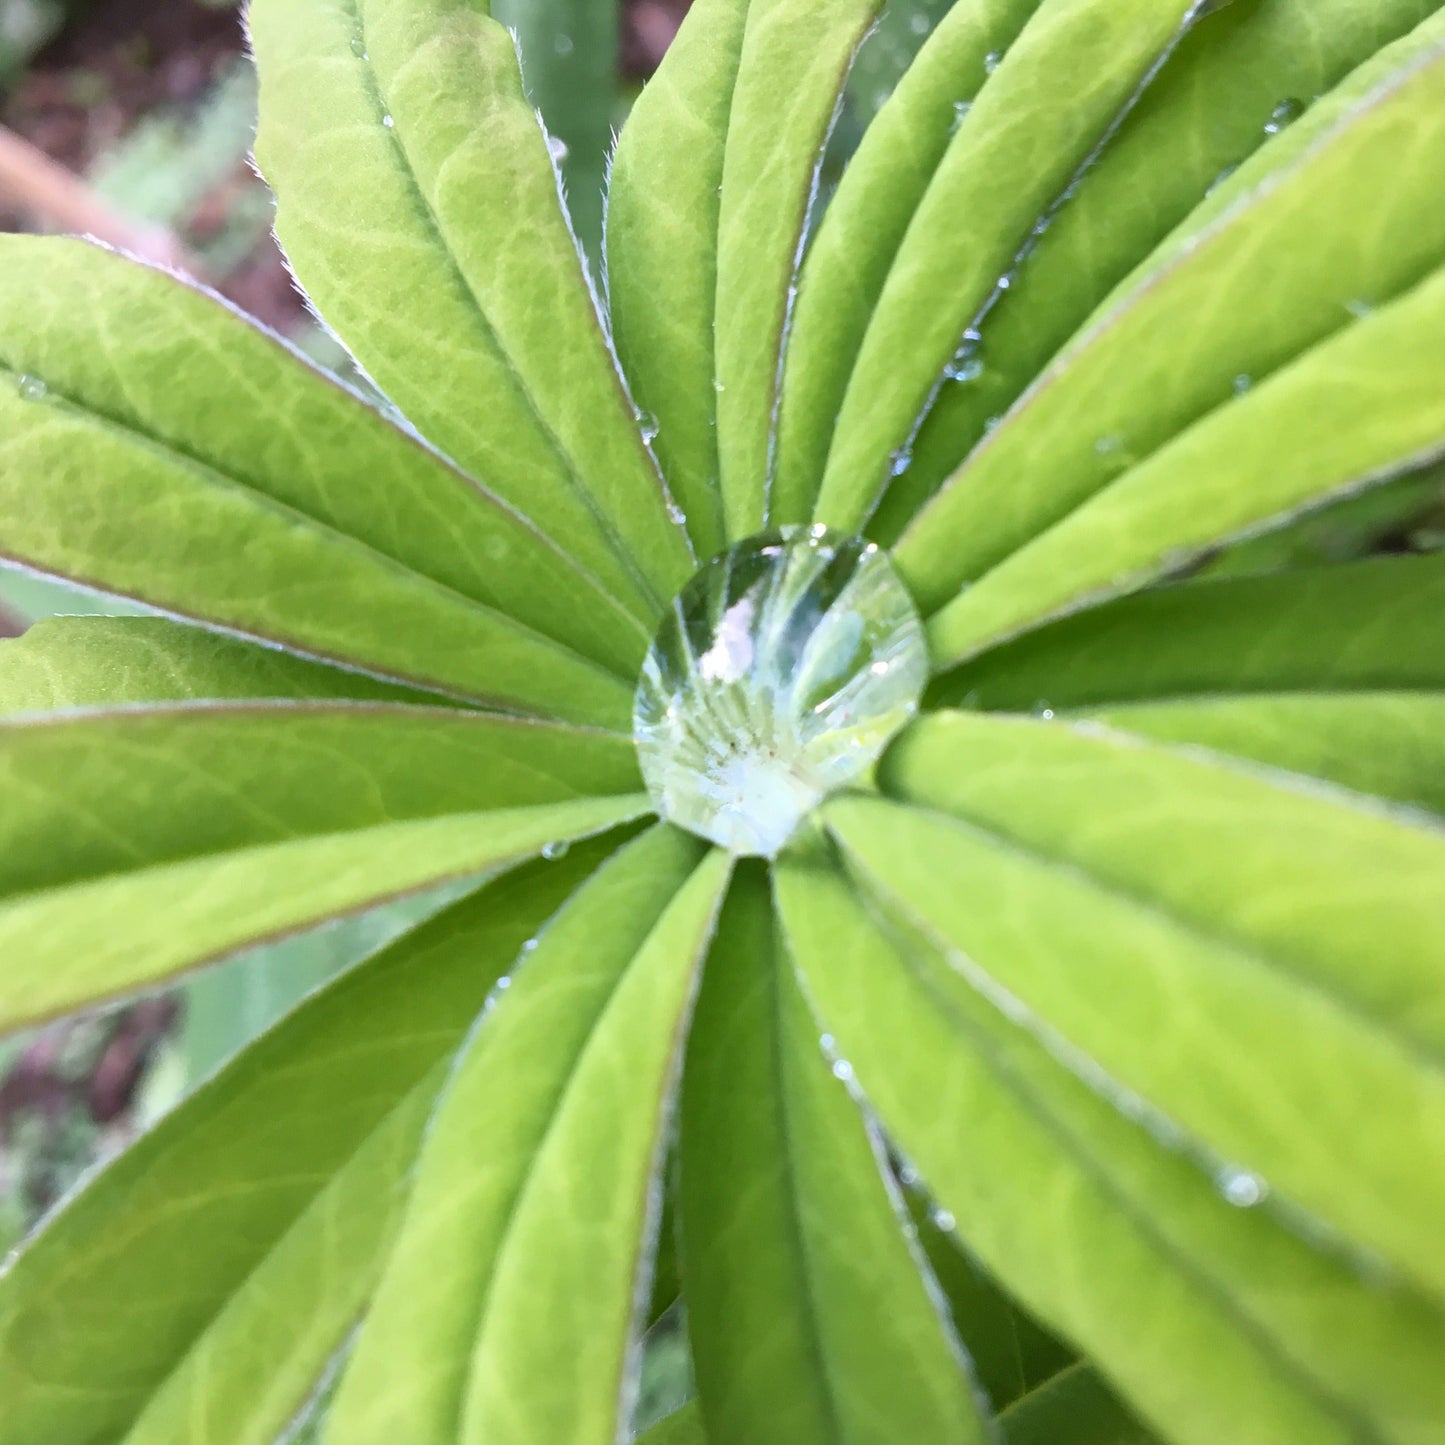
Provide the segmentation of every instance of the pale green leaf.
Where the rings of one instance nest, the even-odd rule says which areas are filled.
[[[667,1416],[637,1437],[637,1445],[708,1445],[708,1437],[704,1430],[700,1408],[694,1400]]]
[[[1110,726],[1170,743],[1193,744],[1302,774],[1323,778],[1363,793],[1445,814],[1445,694],[1356,693],[1345,695],[1270,695],[1128,705],[1098,710],[1090,714]]]
[[[488,876],[536,855],[640,817],[649,806],[646,797],[635,796],[445,816],[233,849],[224,853],[146,866],[22,895],[0,903],[0,1031],[156,985],[182,971],[445,883]],[[95,920],[106,922],[97,936]]]
[[[606,226],[608,297],[619,353],[636,398],[658,430],[653,443],[700,558],[715,556],[726,543],[722,504],[718,483],[717,400],[713,332],[717,292],[717,245],[721,187],[729,118],[748,8],[745,0],[695,0],[655,76],[645,87],[622,130],[611,166]]]
[[[1345,366],[1356,344],[1374,367],[1380,346],[1406,348],[1387,361],[1418,392],[1431,372],[1428,338],[1398,337],[1360,317],[1410,291],[1445,258],[1445,210],[1439,206],[1433,155],[1445,141],[1445,15],[1436,14],[1406,39],[1383,51],[1240,168],[1100,306],[1089,326],[1047,370],[909,527],[896,555],[926,613],[1212,412],[1229,461],[1215,453],[1209,469],[1249,492],[1236,470],[1239,426],[1270,407],[1267,388],[1238,402],[1234,396],[1293,363],[1297,383],[1309,376],[1311,349],[1342,331],[1334,356]],[[1318,352],[1311,382],[1314,407],[1305,430],[1275,437],[1283,447],[1318,440],[1313,423],[1334,421],[1336,370]],[[1262,508],[1242,527],[1256,526],[1273,515]],[[1276,414],[1275,426],[1299,427],[1299,419]],[[1323,483],[1306,500],[1323,500],[1331,489]],[[1351,342],[1352,327],[1372,338]]]
[[[1302,1216],[1445,1298],[1438,1222],[1445,1210],[1445,998],[1439,939],[1445,936],[1445,833],[1351,798],[1230,764],[1215,755],[1168,749],[1095,728],[942,714],[921,724],[884,760],[882,788],[930,813],[865,799],[834,805],[829,820],[872,885],[944,950],[969,982],[1091,1079],[1151,1112],[1214,1167],[1248,1169],[1287,1217]]]
[[[524,94],[512,37],[469,0],[255,0],[248,15],[261,78],[260,165],[278,197],[278,235],[313,301],[370,375],[423,433],[574,555],[644,617],[652,617],[687,577],[691,565],[685,535],[668,517],[666,492],[636,423],[561,203],[547,138]]]
[[[689,1046],[681,1119],[680,1244],[694,1365],[708,1436],[723,1445],[776,1438],[802,1445],[889,1445],[901,1439],[925,1445],[987,1440],[958,1351],[920,1274],[921,1261],[904,1238],[901,1202],[884,1183],[882,1152],[820,1047],[819,1032],[785,954],[776,947],[766,872],[750,864],[739,872],[719,922]]]
[[[632,793],[641,784],[629,738],[448,710],[368,704],[239,702],[145,707],[0,720],[0,897],[225,851],[438,816]]]
[[[950,8],[871,123],[830,201],[803,267],[788,342],[778,423],[777,455],[768,518],[775,526],[809,522],[837,418],[860,345],[908,226],[959,126],[988,76],[991,59],[1007,50],[1041,0],[983,0]],[[893,18],[895,28],[910,29],[901,13]]]
[[[238,638],[160,618],[66,617],[37,622],[18,639],[0,642],[0,715],[43,713],[124,703],[185,702],[199,700],[291,699],[298,702],[340,700],[408,702],[435,707],[437,696],[400,689],[360,674],[328,666],[273,648],[261,647]]]
[[[670,1092],[692,994],[731,864],[717,852],[700,863],[697,841],[661,827],[620,853],[557,917],[474,1035],[432,1124],[401,1235],[329,1422],[327,1439],[352,1445],[405,1438],[412,1445],[529,1445],[558,1439],[578,1445],[613,1445],[623,1424],[631,1332],[655,1210],[655,1183]]]
[[[1049,1380],[1005,1411],[1000,1419],[1008,1445],[1138,1445],[1157,1445],[1158,1437],[1143,1427],[1108,1389],[1095,1370],[1079,1363]]]
[[[1056,709],[1237,694],[1381,691],[1445,691],[1445,650],[1440,646],[1439,620],[1445,607],[1445,554],[1296,570],[1277,575],[1202,582],[1153,589],[1071,615],[970,660],[935,683],[930,700],[936,704],[963,703],[991,710]]]
[[[941,389],[915,443],[910,468],[892,485],[869,531],[881,541],[893,542],[923,502],[984,435],[990,419],[1003,415],[1118,282],[1197,205],[1207,191],[1276,134],[1299,109],[1338,84],[1349,71],[1439,8],[1438,0],[1255,0],[1223,6],[1187,36],[1023,262],[1013,285],[986,318],[976,374]]]
[[[130,437],[135,451],[194,464],[195,485],[231,491],[260,517],[284,515],[335,547],[348,538],[393,572],[413,573],[509,617],[630,677],[647,642],[640,625],[580,566],[505,504],[270,335],[195,287],[92,245],[14,236],[0,238],[0,365],[66,398],[96,432]],[[144,574],[118,570],[130,553],[117,550],[118,535],[100,528],[94,518],[89,551],[83,533],[58,525],[0,539],[0,549],[34,566],[109,587],[141,586]],[[191,605],[204,604],[219,559],[239,550],[238,567],[257,568],[255,554],[230,544],[193,568]],[[179,498],[142,528],[145,544],[158,547],[157,529],[186,532],[190,505]],[[98,515],[141,500],[97,489]],[[40,478],[30,477],[26,505],[35,508]],[[189,599],[179,594],[159,601],[176,606]]]
[[[1444,267],[1419,287],[1327,341],[1190,429],[1016,552],[940,611],[928,625],[936,664],[945,667],[1035,623],[1142,584],[1224,542],[1252,532],[1445,455],[1445,392],[1438,380],[1445,363],[1445,273]],[[1445,47],[1442,42],[1439,80],[1445,90]]]
[[[813,0],[733,0],[748,9],[723,161],[717,243],[716,365],[720,482],[729,537],[736,539],[758,531],[764,524],[786,333],[822,154],[853,56],[883,0],[835,0],[822,8]]]
[[[1020,254],[1135,99],[1144,81],[1178,41],[1199,8],[1196,0],[1045,0],[983,87],[913,217],[868,325],[838,415],[817,507],[818,520],[850,532],[860,530],[892,476],[905,469],[915,429],[952,358],[1010,278]]]
[[[587,845],[560,862],[528,865],[467,899],[322,991],[197,1091],[54,1216],[0,1278],[0,1440],[6,1445],[100,1445],[106,1443],[269,1445],[304,1402],[316,1378],[359,1316],[384,1260],[439,1063],[460,1043],[471,1020],[524,944],[600,858],[598,845]]]
[[[1282,1229],[1270,1212],[1228,1205],[1194,1162],[1178,1155],[1067,1071],[1047,1050],[911,937],[901,952],[865,910],[855,887],[827,865],[796,858],[782,864],[778,884],[786,930],[810,993],[873,1109],[982,1261],[1025,1305],[1084,1349],[1175,1445],[1354,1445],[1438,1445],[1445,1398],[1438,1362],[1445,1347],[1445,1320],[1394,1281],[1361,1278],[1338,1259]]]

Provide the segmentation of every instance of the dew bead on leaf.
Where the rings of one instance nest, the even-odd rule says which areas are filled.
[[[774,856],[824,797],[860,777],[915,712],[928,673],[921,620],[883,552],[872,544],[817,528],[785,528],[746,539],[703,566],[667,612],[644,666],[635,701],[634,728],[644,778],[662,816],[741,855]]]

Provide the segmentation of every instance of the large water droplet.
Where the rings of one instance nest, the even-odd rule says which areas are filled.
[[[635,734],[644,778],[661,816],[740,855],[775,856],[821,799],[864,774],[915,711],[929,671],[926,643],[916,608],[885,554],[874,545],[822,529],[792,527],[749,538],[707,563],[680,594],[661,626],[644,666],[635,702]]]

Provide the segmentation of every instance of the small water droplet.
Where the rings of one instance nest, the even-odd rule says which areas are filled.
[[[510,975],[503,975],[498,980],[495,987],[499,991],[505,991],[511,987],[512,981]]]
[[[1096,453],[1102,456],[1112,455],[1119,452],[1122,448],[1122,438],[1116,435],[1106,435],[1097,440],[1094,448]]]
[[[1252,1208],[1263,1202],[1268,1193],[1268,1186],[1261,1177],[1248,1170],[1232,1167],[1221,1171],[1217,1178],[1217,1188],[1227,1203],[1238,1208]]]
[[[1271,136],[1279,134],[1301,116],[1305,109],[1304,103],[1296,98],[1289,98],[1280,102],[1272,112],[1264,128],[1266,134]]]
[[[951,127],[952,132],[956,133],[966,120],[972,108],[973,102],[969,100],[960,100],[955,103],[953,109],[953,119]]]
[[[966,355],[961,353],[955,357],[946,370],[945,374],[950,380],[965,384],[978,380],[985,374],[986,364],[980,354]]]
[[[1373,304],[1366,300],[1357,298],[1346,303],[1346,310],[1357,319],[1365,319],[1372,315],[1375,309]]]
[[[937,1229],[946,1233],[952,1233],[956,1228],[956,1217],[949,1211],[940,1207],[934,1207],[930,1212],[931,1221]]]
[[[564,839],[546,844],[541,851],[542,857],[549,861],[556,861],[564,857],[570,849],[570,843]]]
[[[389,129],[393,129],[395,125],[394,117],[389,113],[383,115],[382,120],[383,126]]]
[[[1224,168],[1214,179],[1210,184],[1207,194],[1211,194],[1219,187],[1229,180],[1240,167],[1235,163]]]
[[[1001,415],[995,415],[987,419],[984,425],[985,434],[990,434],[998,429],[1002,422],[1003,418]]]
[[[820,1038],[820,1046],[826,1052],[831,1053],[835,1047],[835,1039],[830,1033],[823,1033]]]
[[[554,135],[547,135],[547,147],[552,160],[559,165],[567,160],[569,153],[569,147],[565,141]]]
[[[554,43],[555,54],[564,57],[570,56],[574,50],[574,43],[571,37],[565,34],[559,34]]]
[[[1033,704],[1032,715],[1045,720],[1052,720],[1055,715],[1048,701],[1044,699],[1040,699]]]
[[[834,1077],[839,1080],[845,1082],[852,1080],[854,1073],[852,1066],[847,1060],[839,1059],[833,1063],[832,1070]]]
[[[726,386],[724,382],[715,378],[713,384],[715,393],[720,394],[726,392]]]
[[[529,955],[537,950],[540,945],[540,939],[536,937],[532,937],[525,941],[522,946],[520,951],[523,956]]]
[[[1251,390],[1254,384],[1252,375],[1241,373],[1233,380],[1233,391],[1238,396],[1243,396]]]
[[[892,453],[890,459],[890,475],[896,478],[907,472],[912,463],[913,455],[911,447],[904,446]]]
[[[679,527],[685,526],[687,520],[685,511],[679,504],[674,501],[668,503],[667,510],[670,520]]]
[[[1011,274],[1007,274],[999,278],[997,285],[998,290],[1002,291],[1006,291],[1010,289],[1013,283],[1013,278]]]
[[[350,42],[350,51],[357,57],[364,60],[369,58],[365,41],[359,36],[353,38]]]
[[[44,380],[32,374],[25,373],[19,376],[16,384],[19,397],[26,401],[40,401],[45,399],[48,394],[48,387]]]
[[[639,410],[636,414],[636,420],[644,442],[650,444],[656,439],[660,432],[660,424],[654,416],[647,412]]]
[[[987,74],[992,75],[999,67],[1003,59],[1003,53],[995,49],[986,55],[984,61],[984,69]]]

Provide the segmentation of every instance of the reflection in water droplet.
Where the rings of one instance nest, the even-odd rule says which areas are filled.
[[[635,699],[635,736],[644,777],[661,816],[742,856],[775,856],[822,798],[862,776],[915,711],[928,673],[927,649],[918,613],[884,553],[864,541],[820,529],[786,528],[748,539],[706,564],[676,599],[648,655]]]
[[[1227,1203],[1239,1208],[1251,1208],[1261,1203],[1268,1195],[1268,1187],[1264,1180],[1252,1172],[1237,1168],[1227,1168],[1217,1176],[1217,1185],[1221,1194]]]
[[[16,384],[18,395],[22,400],[31,401],[37,401],[44,400],[48,394],[48,386],[41,378],[27,373],[19,376]]]
[[[1281,102],[1272,113],[1264,128],[1266,135],[1276,135],[1285,129],[1303,114],[1305,107],[1303,102],[1295,98],[1290,98]]]

